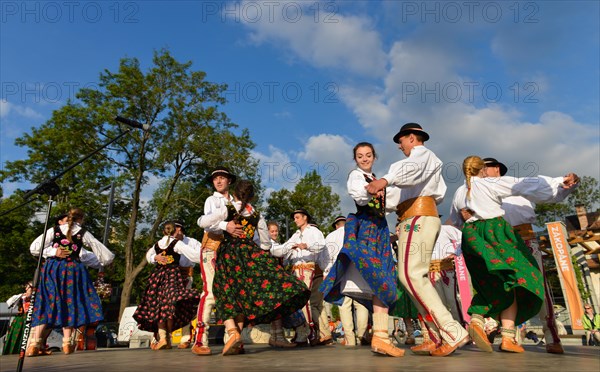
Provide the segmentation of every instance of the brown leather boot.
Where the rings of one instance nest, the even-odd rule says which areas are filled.
[[[430,355],[431,351],[435,350],[438,346],[437,344],[430,340],[426,340],[422,344],[411,347],[411,351],[415,354],[420,355]]]
[[[229,338],[223,349],[222,354],[223,356],[239,354],[241,344],[242,344],[241,336],[237,328],[232,328],[227,330]]]
[[[393,357],[400,357],[404,356],[404,350],[396,347],[387,339],[387,340],[373,335],[371,342],[371,352],[381,354]]]
[[[471,322],[468,327],[468,333],[471,338],[479,349],[486,352],[492,352],[493,350],[492,345],[489,340],[485,332],[479,323]]]
[[[501,344],[499,348],[501,351],[517,353],[522,353],[526,350],[513,338],[504,336],[503,335]]]
[[[444,341],[443,340],[442,345],[435,349],[436,350],[431,351],[431,356],[442,357],[447,356],[451,354],[457,349],[463,346],[471,340],[467,334],[464,338],[453,346],[452,346]]]
[[[211,350],[209,346],[195,344],[192,348],[191,350],[193,354],[198,355],[211,355]]]

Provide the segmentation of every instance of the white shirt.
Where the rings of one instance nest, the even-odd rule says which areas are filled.
[[[503,199],[501,207],[505,212],[504,218],[511,226],[515,226],[528,223],[531,224],[535,223],[536,219],[535,208],[535,203],[532,202],[521,196],[510,196]],[[552,198],[552,202],[557,203],[562,201],[576,188],[574,187],[567,189],[557,186],[557,190],[556,197]]]
[[[93,252],[90,252],[82,248],[79,258],[84,265],[96,268],[108,265],[114,260],[114,254],[91,234],[87,230],[85,233],[82,237],[82,239],[84,246],[91,248]],[[57,248],[52,247],[52,244],[54,236],[54,228],[52,228],[47,230],[42,254],[44,258],[56,256]],[[39,256],[42,243],[43,234],[34,240],[30,247],[31,254],[35,256]],[[72,235],[74,235],[81,230],[81,226],[75,222],[72,226]],[[68,224],[59,225],[60,230],[66,235],[68,231]]]
[[[205,226],[223,226],[222,230],[226,230],[227,223],[226,219],[228,215],[227,207],[222,208],[216,208],[209,214],[205,214],[198,219],[198,226],[205,228]],[[252,240],[264,250],[271,250],[271,241],[267,225],[262,216],[260,216],[254,236]],[[247,217],[254,213],[255,209],[248,203],[246,209],[239,214],[243,216]],[[241,208],[241,201],[233,201],[232,204],[237,211],[239,212]]]
[[[271,248],[271,254],[276,257],[283,257],[285,262],[293,265],[303,263],[316,263],[318,254],[325,247],[325,239],[321,231],[317,228],[308,224],[302,232],[299,228],[286,243],[277,245]],[[307,244],[307,249],[294,249],[293,246],[300,243],[304,243]]]
[[[402,191],[399,200],[401,202],[421,196],[432,196],[438,205],[442,202],[447,188],[441,173],[443,163],[432,151],[421,145],[414,147],[408,157],[391,165],[387,174],[382,177],[387,180],[388,185],[399,187]]]
[[[512,196],[522,196],[533,202],[554,202],[564,199],[566,190],[562,189],[563,176],[553,178],[544,176],[520,178],[509,176],[502,177],[472,177],[471,184],[470,200],[467,200],[467,190],[466,183],[460,186],[455,192],[450,212],[450,219],[455,226],[462,226],[463,222],[460,213],[461,208],[468,208],[474,212],[467,222],[489,219],[505,215],[505,211],[501,207],[503,199]]]
[[[206,200],[204,206],[204,215],[215,214],[221,215],[225,209],[225,216],[227,215],[226,213],[227,209],[226,205],[234,201],[233,197],[230,193],[227,198],[222,194],[215,191],[212,196],[209,196]],[[212,225],[207,225],[206,222],[201,224],[202,215],[197,221],[198,225],[205,230],[214,233],[222,235],[226,228],[227,224],[224,220],[218,221]]]
[[[462,234],[461,230],[458,229],[453,226],[449,225],[442,225],[439,233],[438,238],[434,246],[431,259],[434,260],[441,260],[451,255],[460,255],[461,253],[460,247],[461,243]]]
[[[373,179],[374,179],[374,175],[358,168],[351,171],[348,177],[347,188],[349,194],[358,206],[366,206],[372,197],[365,188],[368,183],[365,179],[364,174]],[[400,199],[400,188],[393,186],[388,186],[386,189],[386,212],[391,212],[395,211]]]
[[[344,238],[344,234],[345,230],[343,226],[328,234],[325,240],[325,248],[321,250],[317,256],[317,263],[323,270],[324,279],[327,276],[336,260],[343,246]]]
[[[189,246],[182,241],[177,241],[174,247],[174,251],[180,255],[179,266],[186,267],[191,267],[195,265],[186,255],[186,253],[194,257],[194,249]],[[171,243],[176,239],[169,236],[163,236],[158,242],[158,247],[162,250],[166,250]],[[156,252],[154,245],[146,252],[146,258],[149,263],[156,264],[155,258]],[[198,261],[199,259],[199,252],[198,254]],[[196,241],[197,243],[197,240],[190,238]]]
[[[182,241],[184,245],[178,245],[178,250],[176,250],[177,253],[182,254],[185,260],[180,259],[180,263],[179,266],[186,267],[193,267],[195,263],[200,263],[200,259],[201,243],[197,240],[188,236],[184,236]],[[154,246],[148,250],[146,254],[146,258],[149,263],[155,264],[156,263],[155,259],[156,253]]]

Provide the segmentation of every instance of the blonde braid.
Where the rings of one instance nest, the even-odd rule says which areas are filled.
[[[168,222],[164,224],[163,231],[164,235],[168,237],[167,242],[167,246],[171,241],[171,239],[173,234],[176,230],[175,224],[172,222]]]
[[[467,190],[467,199],[470,200],[471,182],[471,178],[478,175],[485,165],[483,161],[480,157],[476,156],[468,156],[463,162],[463,172],[466,178]]]

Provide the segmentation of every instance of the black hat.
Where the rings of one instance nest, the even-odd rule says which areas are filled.
[[[498,161],[494,158],[485,158],[483,159],[485,166],[489,167],[492,166],[498,166],[500,169],[500,175],[503,176],[507,173],[507,167],[502,163]]]
[[[58,215],[54,217],[55,225],[58,225],[61,220],[68,216],[67,212],[62,214]]]
[[[333,223],[332,222],[332,226],[335,230],[336,227],[336,224],[341,221],[346,221],[346,217],[341,215],[337,217],[336,217]]]
[[[410,134],[410,133],[419,134],[423,137],[423,141],[427,141],[429,139],[429,135],[425,132],[419,124],[415,123],[405,123],[401,128],[399,132],[393,137],[393,141],[396,143],[400,143],[399,142],[400,137]]]
[[[229,179],[231,184],[235,183],[237,177],[230,172],[228,168],[224,167],[220,166],[222,167],[217,167],[211,172],[207,178],[207,183],[212,183],[213,178],[218,175],[224,176],[228,178]]]
[[[290,214],[291,219],[292,218],[294,218],[294,215],[299,213],[304,215],[307,216],[309,222],[310,220],[311,222],[312,218],[308,212],[304,209],[303,208],[299,208],[295,210]]]
[[[173,224],[177,227],[179,227],[183,230],[185,230],[185,226],[182,220],[180,219],[176,219],[172,220]]]

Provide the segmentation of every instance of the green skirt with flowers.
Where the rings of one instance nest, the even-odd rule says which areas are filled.
[[[518,306],[515,324],[520,324],[537,315],[542,305],[544,298],[544,287],[543,276],[532,254],[521,238],[501,216],[496,218],[466,223],[463,228],[462,248],[466,264],[472,279],[472,283],[476,293],[468,310],[469,314],[479,314],[485,317],[498,318],[501,312],[510,306],[515,298]]]

